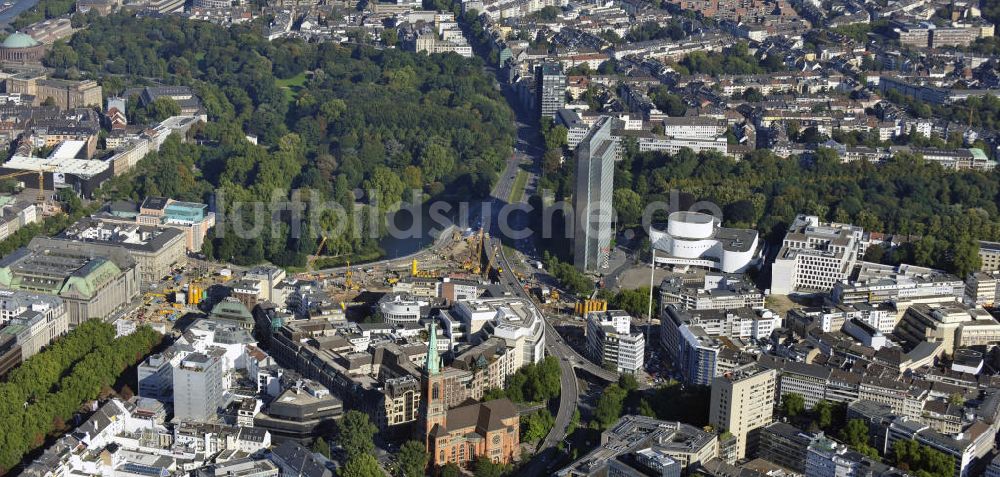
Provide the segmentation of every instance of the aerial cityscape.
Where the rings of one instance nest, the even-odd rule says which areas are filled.
[[[12,0],[0,3],[0,229],[0,476],[53,477],[1000,477],[1000,73],[999,0]]]

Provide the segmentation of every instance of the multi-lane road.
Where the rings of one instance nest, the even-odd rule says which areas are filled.
[[[545,330],[545,345],[548,354],[558,359],[560,370],[560,391],[559,406],[553,427],[538,448],[538,454],[520,471],[525,475],[542,475],[559,459],[555,448],[566,439],[569,425],[580,399],[580,392],[575,369],[579,368],[607,381],[617,381],[618,375],[599,366],[582,356],[566,343],[525,290],[523,285],[513,270],[512,257],[508,257],[501,241],[502,229],[499,225],[500,209],[506,204],[518,170],[523,169],[530,173],[529,184],[537,184],[537,160],[524,151],[530,150],[530,135],[535,134],[524,123],[518,123],[519,149],[509,161],[503,174],[493,190],[491,208],[493,217],[483,223],[486,232],[491,232],[489,252],[492,259],[501,271],[499,281],[513,294],[531,303],[538,315],[543,319]],[[511,230],[519,230],[527,225],[528,219],[522,215],[505,215],[511,223],[506,224]]]

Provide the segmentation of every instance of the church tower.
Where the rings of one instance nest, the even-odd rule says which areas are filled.
[[[446,427],[447,410],[444,398],[444,381],[440,371],[441,360],[438,354],[435,323],[433,320],[430,325],[430,334],[426,360],[422,375],[422,394],[420,414],[422,425],[422,437],[433,462],[436,450],[433,434],[436,426],[440,425],[442,432]]]

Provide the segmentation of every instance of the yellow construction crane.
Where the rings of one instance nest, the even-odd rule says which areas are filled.
[[[36,171],[32,170],[21,171],[0,176],[0,180],[10,179],[27,175],[37,175],[38,187],[37,202],[40,207],[45,204],[44,182],[44,172],[50,172],[55,169],[48,167],[43,167]]]
[[[463,268],[476,274],[482,273],[481,267],[484,239],[484,231],[481,227],[476,235],[474,235],[470,241],[470,252],[468,257],[463,264]]]
[[[350,261],[348,260],[346,265],[347,267],[345,275],[345,289],[352,290],[356,287],[352,279],[353,273],[350,266]]]
[[[308,260],[307,266],[307,270],[312,270],[315,262],[320,256],[322,250],[327,240],[327,236],[323,235],[314,255],[311,256]]]

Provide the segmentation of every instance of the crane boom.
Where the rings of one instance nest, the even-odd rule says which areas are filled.
[[[37,202],[39,206],[43,206],[45,202],[44,185],[44,173],[52,169],[41,168],[37,171],[29,170],[21,171],[4,175],[0,175],[0,180],[10,179],[26,175],[37,174],[38,187]]]

